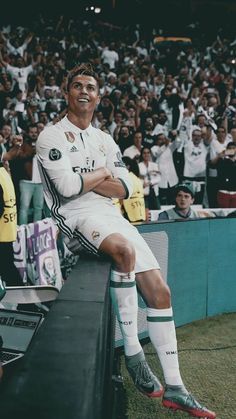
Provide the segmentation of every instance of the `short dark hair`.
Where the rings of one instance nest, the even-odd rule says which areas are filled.
[[[127,167],[129,167],[129,171],[133,173],[134,173],[138,178],[140,174],[139,170],[139,167],[137,161],[135,159],[131,159],[131,158],[127,156],[123,156],[122,159],[126,166]]]
[[[228,143],[226,147],[226,149],[230,149],[232,147],[236,147],[236,144],[235,143],[231,141],[231,142]]]
[[[67,91],[69,91],[70,86],[73,81],[74,78],[79,75],[84,75],[92,77],[96,80],[98,87],[98,77],[91,64],[89,63],[87,64],[83,64],[76,66],[69,71],[67,78]]]
[[[194,198],[194,194],[195,195],[193,187],[191,183],[189,182],[183,182],[185,183],[178,184],[176,185],[174,190],[175,194],[175,198],[177,196],[178,192],[182,191],[189,194]]]

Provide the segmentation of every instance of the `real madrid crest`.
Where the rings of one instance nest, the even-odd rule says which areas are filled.
[[[94,231],[93,230],[92,235],[93,240],[95,240],[99,238],[100,237],[100,233],[96,231]]]
[[[71,143],[73,143],[75,141],[75,137],[74,133],[70,132],[65,132],[65,134],[68,142],[69,141]]]

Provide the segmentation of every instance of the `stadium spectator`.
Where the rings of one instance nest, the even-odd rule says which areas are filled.
[[[129,147],[133,145],[133,139],[130,128],[126,125],[120,125],[122,126],[118,126],[116,130],[115,128],[116,133],[115,134],[115,139],[120,149],[122,154],[123,154],[125,150]]]
[[[217,200],[218,182],[218,178],[217,169],[211,165],[211,161],[215,159],[217,155],[218,155],[225,149],[225,145],[220,143],[216,138],[216,136],[213,130],[211,125],[208,125],[202,129],[202,137],[204,142],[210,144],[209,151],[207,158],[207,173],[206,182],[207,194],[208,206],[211,208],[217,208],[218,206]]]
[[[109,123],[108,128],[110,132],[110,133],[115,140],[115,131],[118,131],[120,128],[123,123],[124,125],[124,117],[122,112],[120,111],[116,111],[114,114],[114,118],[110,124]]]
[[[226,132],[226,129],[222,126],[221,126],[217,129],[216,134],[218,142],[224,146],[225,148],[230,141],[230,138]]]
[[[137,161],[128,157],[123,157],[122,159],[126,166],[129,172],[129,175],[133,184],[133,193],[129,198],[121,200],[120,201],[121,210],[124,217],[132,223],[136,222],[145,221],[146,219],[146,215],[143,186],[141,181],[139,178],[139,169]]]
[[[19,56],[16,60],[16,65],[12,65],[5,61],[2,55],[1,50],[0,52],[0,62],[6,69],[11,74],[18,84],[19,89],[23,92],[23,97],[24,99],[27,97],[28,87],[28,83],[27,85],[29,73],[30,74],[31,74],[36,66],[39,62],[40,56],[38,56],[38,61],[32,61],[32,63],[31,64],[27,66],[23,58]]]
[[[171,142],[165,135],[160,133],[157,137],[156,144],[151,148],[151,152],[154,160],[158,165],[159,169],[161,173],[161,177],[159,185],[159,189],[160,205],[168,205],[173,204],[173,188],[178,184],[178,178],[174,164],[173,157],[173,151],[175,150],[176,146],[175,142]]]
[[[192,137],[190,141],[184,146],[184,164],[183,179],[189,181],[194,182],[195,192],[195,202],[202,205],[205,188],[206,168],[207,161],[208,147],[203,141],[201,130],[197,128],[192,130]]]
[[[194,202],[194,190],[191,183],[187,183],[178,184],[175,188],[175,205],[174,207],[159,213],[158,220],[184,220],[200,218],[209,217],[215,217],[215,215],[212,211],[204,212],[200,210],[194,210],[191,206]]]
[[[15,36],[12,42],[11,41],[3,32],[1,32],[1,36],[4,41],[6,44],[7,49],[10,55],[11,54],[12,54],[16,56],[21,55],[19,56],[24,57],[25,51],[26,51],[28,46],[32,40],[33,36],[33,33],[29,33],[23,41],[21,45],[20,44],[20,40],[18,35]],[[14,46],[13,44],[14,42]]]
[[[181,112],[181,108],[183,108],[183,104],[176,87],[172,86],[168,83],[162,91],[161,90],[161,95],[159,99],[159,106],[161,110],[165,111],[167,118],[168,126],[168,130],[169,132],[173,130],[177,129],[180,121]]]
[[[158,164],[152,161],[152,158],[150,149],[146,147],[143,147],[141,154],[139,165],[140,177],[142,179],[144,191],[145,207],[149,210],[155,210],[160,209],[159,190],[158,186],[160,182],[161,176],[159,169]]]
[[[184,183],[186,184],[180,184],[175,187],[175,207],[164,211],[159,213],[158,220],[167,220],[180,219],[184,220],[192,218],[198,218],[196,213],[191,207],[194,201],[194,193],[193,189],[190,184]]]
[[[215,159],[211,160],[211,165],[217,169],[218,177],[218,185],[217,200],[219,208],[236,208],[236,146],[233,141],[227,144],[226,150],[218,154]]]
[[[133,136],[133,145],[132,145],[124,150],[123,155],[124,156],[132,158],[130,159],[136,159],[138,162],[139,160],[141,155],[142,145],[143,136],[142,138],[142,132],[138,131],[136,131]]]
[[[162,110],[158,112],[158,119],[156,124],[153,130],[152,135],[164,134],[167,138],[168,137],[169,131],[169,126],[167,116],[165,111],[163,110]]]
[[[11,147],[12,131],[11,125],[7,124],[2,125],[1,134],[3,137],[3,143],[7,150]]]
[[[144,122],[144,129],[142,129],[143,138],[142,145],[144,147],[150,148],[155,145],[156,137],[157,136],[153,134],[154,124],[153,125],[153,120],[151,117],[147,117],[145,121]]]
[[[31,201],[32,199],[33,221],[37,221],[42,219],[44,201],[43,194],[43,188],[42,186],[35,154],[36,152],[36,143],[38,136],[38,130],[36,125],[30,125],[28,128],[27,135],[24,139],[24,142],[17,157],[19,163],[21,168],[21,177],[19,185],[20,187],[20,197],[19,220],[19,224],[27,224],[29,221],[29,212]]]
[[[103,50],[101,55],[101,59],[104,64],[108,64],[109,66],[109,70],[114,71],[116,68],[117,64],[119,60],[119,56],[116,50],[115,49],[115,45],[112,41],[111,44],[107,45]]]

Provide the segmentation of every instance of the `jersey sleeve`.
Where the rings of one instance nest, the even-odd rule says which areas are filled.
[[[125,199],[129,198],[132,194],[133,190],[133,182],[125,165],[122,159],[122,154],[118,146],[112,138],[108,135],[106,140],[107,146],[107,167],[111,172],[114,178],[118,178],[121,182],[123,185],[126,192],[126,195],[124,199]]]
[[[83,190],[83,181],[82,176],[78,173],[74,173],[67,153],[66,146],[64,143],[62,134],[58,128],[51,127],[43,130],[40,134],[36,144],[36,151],[39,164],[40,173],[43,182],[52,182],[59,194],[66,199],[81,194]]]

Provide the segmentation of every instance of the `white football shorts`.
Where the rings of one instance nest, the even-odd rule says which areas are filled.
[[[79,240],[83,247],[90,251],[97,253],[103,240],[113,233],[118,233],[124,236],[134,247],[136,254],[135,273],[148,271],[154,269],[161,269],[155,257],[146,242],[135,227],[127,221],[124,217],[119,214],[110,214],[106,216],[98,214],[100,215],[88,215],[80,219],[74,234]]]

